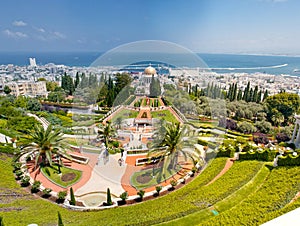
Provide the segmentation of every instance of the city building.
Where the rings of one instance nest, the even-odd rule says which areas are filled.
[[[25,81],[21,81],[17,82],[11,82],[4,84],[0,84],[0,92],[2,92],[4,91],[4,87],[7,86],[11,89],[11,94],[17,96],[21,95],[25,96],[36,97],[42,96],[40,97],[47,97],[46,82],[44,81],[35,82]]]

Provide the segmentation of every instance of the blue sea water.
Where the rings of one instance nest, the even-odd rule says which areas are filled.
[[[300,69],[300,57],[286,56],[253,55],[218,54],[197,54],[209,68],[232,68],[229,70],[215,70],[219,72],[246,72],[250,73],[255,72],[263,72],[273,74],[286,74],[300,76],[300,72],[295,72],[294,69]],[[89,66],[104,53],[98,52],[0,52],[0,65],[11,64],[22,66],[29,64],[29,57],[35,57],[38,65],[44,65],[48,63],[61,64],[69,66]],[[244,69],[232,70],[234,68],[246,68],[269,67],[277,65],[282,65],[287,63],[287,66],[276,68],[252,69]],[[181,59],[188,59],[185,57],[173,55],[172,62],[178,62],[183,60]],[[195,67],[200,66],[186,60],[183,65],[189,67]]]

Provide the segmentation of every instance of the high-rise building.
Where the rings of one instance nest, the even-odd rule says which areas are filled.
[[[31,67],[36,67],[37,66],[36,61],[36,59],[34,58],[29,58],[29,62]]]

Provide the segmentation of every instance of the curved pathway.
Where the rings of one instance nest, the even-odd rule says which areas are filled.
[[[230,169],[233,164],[235,160],[234,158],[228,158],[226,163],[224,167],[220,173],[207,184],[205,185],[207,186],[211,184],[216,181],[216,180],[222,176]]]

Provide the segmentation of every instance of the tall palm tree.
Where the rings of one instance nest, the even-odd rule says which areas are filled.
[[[18,159],[22,156],[26,154],[35,155],[35,169],[38,164],[40,159],[42,164],[48,165],[52,165],[52,159],[53,155],[59,156],[63,156],[70,159],[72,158],[66,153],[66,149],[68,148],[68,144],[64,141],[63,134],[59,129],[53,129],[52,125],[49,125],[46,130],[42,125],[37,125],[34,130],[28,136],[24,137],[24,141],[21,146],[21,150],[16,159]]]
[[[115,135],[115,131],[111,125],[111,122],[109,121],[108,120],[106,124],[101,126],[98,131],[98,138],[103,139],[106,149],[108,149],[109,143],[111,141],[112,137],[116,136]]]
[[[188,127],[181,127],[179,123],[174,124],[167,124],[165,127],[165,134],[158,147],[165,147],[165,149],[153,147],[148,156],[151,158],[162,160],[164,161],[164,170],[176,169],[179,154],[181,154],[186,158],[184,159],[191,158],[195,162],[200,156],[197,150],[194,150],[193,143],[196,143],[194,138],[188,135]]]

